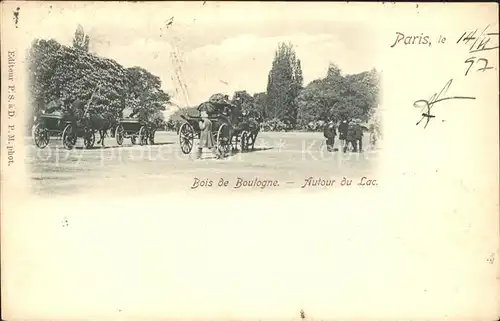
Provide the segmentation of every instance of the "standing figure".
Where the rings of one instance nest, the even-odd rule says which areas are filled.
[[[363,151],[362,148],[362,144],[363,134],[364,136],[363,128],[359,122],[356,122],[354,125],[354,142],[355,146],[354,149],[355,153],[357,151],[361,153]]]
[[[348,130],[346,138],[346,144],[344,148],[344,152],[347,152],[349,149],[349,145],[353,146],[352,147],[352,151],[355,152],[357,151],[356,129],[356,124],[354,123],[350,123],[352,124],[349,124]]]
[[[372,150],[376,148],[378,138],[378,134],[376,125],[372,124],[369,127],[369,139],[371,147],[370,147]]]
[[[334,151],[334,146],[336,134],[336,130],[333,121],[330,121],[330,122],[326,124],[324,131],[324,136],[326,139],[327,149],[329,152]]]
[[[212,123],[208,117],[208,113],[205,111],[201,111],[200,116],[201,114],[201,119],[199,122],[199,126],[201,131],[197,155],[197,159],[201,158],[201,153],[202,155],[203,148],[207,148],[213,152],[216,156],[216,158],[220,158],[218,153],[214,149],[214,141],[212,133]]]
[[[338,128],[339,132],[339,139],[341,140],[343,152],[345,153],[347,150],[347,145],[348,143],[347,138],[349,126],[346,120],[343,120],[339,126]]]

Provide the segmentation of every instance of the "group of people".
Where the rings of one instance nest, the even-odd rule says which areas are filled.
[[[337,136],[337,132],[338,130],[338,135],[341,142],[341,148],[344,153],[351,149],[354,152],[361,152],[363,151],[362,147],[363,129],[359,120],[352,120],[350,123],[346,120],[342,120],[338,126],[336,126],[335,122],[331,121],[326,124],[324,130],[324,136],[326,139],[327,150],[330,152],[338,150],[339,149],[334,148],[335,143],[335,139]]]

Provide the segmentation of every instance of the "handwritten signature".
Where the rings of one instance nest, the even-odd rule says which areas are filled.
[[[476,99],[475,97],[461,96],[442,97],[446,95],[446,94],[452,83],[453,79],[450,79],[441,90],[438,94],[433,94],[429,100],[423,100],[425,99],[418,100],[413,103],[414,107],[422,109],[421,119],[416,123],[417,127],[425,118],[426,121],[424,127],[425,129],[432,118],[433,120],[436,116],[430,113],[434,105],[435,104],[441,101],[455,99],[472,99],[472,100]]]

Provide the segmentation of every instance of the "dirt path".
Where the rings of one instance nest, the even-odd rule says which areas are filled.
[[[346,176],[358,178],[375,172],[378,151],[368,151],[368,136],[364,139],[365,153],[327,153],[323,140],[322,133],[260,133],[253,152],[236,153],[222,160],[217,160],[208,153],[204,153],[201,160],[194,160],[194,152],[185,156],[180,149],[177,136],[173,133],[159,132],[156,137],[156,146],[133,146],[128,139],[119,147],[113,138],[106,138],[104,149],[98,147],[88,150],[82,148],[83,143],[79,140],[75,149],[68,151],[63,148],[60,140],[54,139],[45,149],[40,150],[30,142],[26,147],[26,161],[31,171],[31,180],[33,191],[41,195],[72,195],[76,193],[109,193],[123,196],[158,193],[163,193],[174,190],[190,190],[196,178],[200,181],[212,180],[215,185],[222,177],[229,181],[229,186],[236,186],[237,181],[255,182],[255,180],[278,181],[278,186],[270,186],[265,188],[300,188],[308,177],[328,179],[338,179]],[[244,190],[231,188],[228,191]],[[259,186],[251,190],[260,190]]]

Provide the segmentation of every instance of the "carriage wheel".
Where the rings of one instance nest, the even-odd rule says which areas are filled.
[[[226,124],[222,124],[219,128],[217,135],[217,139],[216,143],[217,145],[217,149],[222,156],[224,156],[231,151],[231,132],[229,126]]]
[[[135,135],[134,135],[129,138],[131,138],[131,142],[134,146],[135,145],[137,144],[137,140]]]
[[[87,148],[88,149],[93,147],[95,142],[95,134],[93,130],[86,130],[84,137],[84,142],[85,148]]]
[[[36,146],[42,149],[46,147],[48,145],[49,141],[49,134],[45,127],[41,124],[40,123],[35,126],[35,127],[33,131],[33,139]]]
[[[181,149],[184,154],[189,154],[191,151],[193,147],[194,143],[194,138],[195,134],[194,130],[190,124],[188,123],[183,123],[179,129],[179,138]]]
[[[74,130],[72,125],[68,124],[64,129],[63,131],[62,138],[63,144],[65,148],[71,150],[76,144],[77,136],[75,130]]]
[[[138,137],[139,139],[139,143],[141,146],[147,144],[148,137],[148,133],[146,127],[142,125],[139,131]]]
[[[115,131],[115,135],[116,141],[118,145],[122,145],[123,144],[124,136],[124,130],[122,125],[120,125],[116,127]]]
[[[246,151],[248,148],[249,132],[247,131],[243,131],[240,136],[240,139],[241,151]]]

